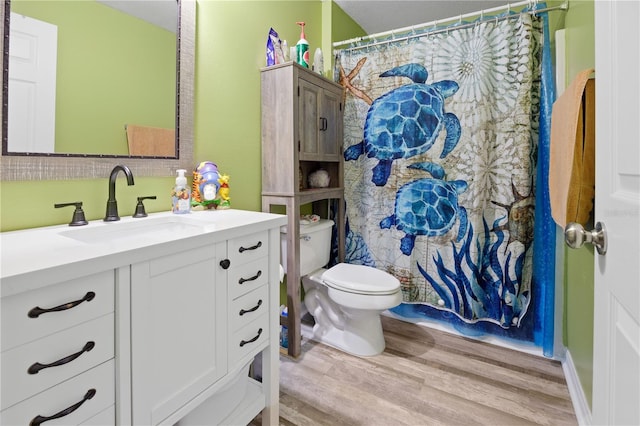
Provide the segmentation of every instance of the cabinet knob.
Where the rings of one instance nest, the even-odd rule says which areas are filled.
[[[229,268],[230,264],[230,260],[228,259],[224,259],[219,262],[221,263],[219,263],[222,268],[226,270],[227,269]]]

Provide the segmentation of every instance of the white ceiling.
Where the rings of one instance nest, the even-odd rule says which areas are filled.
[[[430,22],[435,20],[444,19],[488,9],[509,4],[506,0],[493,1],[489,0],[378,0],[374,1],[368,0],[334,0],[341,8],[369,34],[373,34]]]
[[[105,5],[146,21],[175,33],[177,28],[177,19],[178,9],[176,0],[96,0]]]
[[[333,0],[369,34],[373,34],[453,17],[505,5],[508,0]],[[102,3],[140,18],[145,19],[168,30],[175,32],[177,9],[177,0],[97,0]]]

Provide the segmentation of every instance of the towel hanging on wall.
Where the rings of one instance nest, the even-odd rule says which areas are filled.
[[[588,221],[592,210],[595,191],[595,79],[589,79],[594,69],[587,69],[580,72],[571,84],[553,105],[551,125],[549,187],[552,215],[555,222],[564,228],[568,222],[576,222],[584,225]]]

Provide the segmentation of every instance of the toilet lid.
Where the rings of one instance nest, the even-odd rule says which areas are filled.
[[[374,294],[381,295],[392,294],[398,291],[400,287],[399,281],[391,275],[383,271],[372,267],[344,263],[340,263],[325,271],[322,275],[322,281],[328,286],[339,290],[363,294]]]

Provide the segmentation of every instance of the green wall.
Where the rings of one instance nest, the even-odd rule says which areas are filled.
[[[578,250],[571,249],[563,244],[556,249],[564,251],[564,284],[565,288],[564,319],[564,343],[571,355],[587,401],[591,404],[592,394],[593,362],[593,318],[594,296],[594,253],[592,245]],[[595,55],[594,0],[572,0],[565,18],[566,40],[566,59],[567,63],[565,79],[568,85],[582,69],[595,68]],[[592,225],[587,225],[588,229],[592,229]]]
[[[197,0],[197,34],[194,162],[210,160],[218,164],[220,171],[230,175],[232,208],[260,211],[261,173],[260,87],[260,68],[265,67],[265,49],[269,28],[273,27],[291,47],[298,41],[300,33],[297,21],[306,21],[305,32],[312,52],[322,45],[323,16],[334,16],[331,10],[323,12],[323,1],[223,1]],[[64,181],[12,182],[0,181],[0,230],[5,231],[56,224],[69,223],[72,211],[65,209],[54,209],[53,203],[82,200],[88,220],[104,218],[108,190],[108,180],[106,175],[103,179]],[[145,204],[149,212],[170,210],[170,191],[175,178],[137,178],[134,186],[128,187],[122,178],[118,179],[117,188],[118,203],[121,216],[133,215],[137,195],[156,195],[158,200],[147,200]],[[361,33],[361,28],[347,18],[341,20],[342,34],[350,34],[349,27],[353,28],[353,36]],[[324,50],[325,63],[330,61],[331,53]]]
[[[23,0],[12,0],[12,11],[58,26],[55,152],[60,153],[76,153],[128,155],[128,148],[124,125],[131,124],[168,128],[175,128],[175,55],[176,41],[174,33],[93,1]]]

